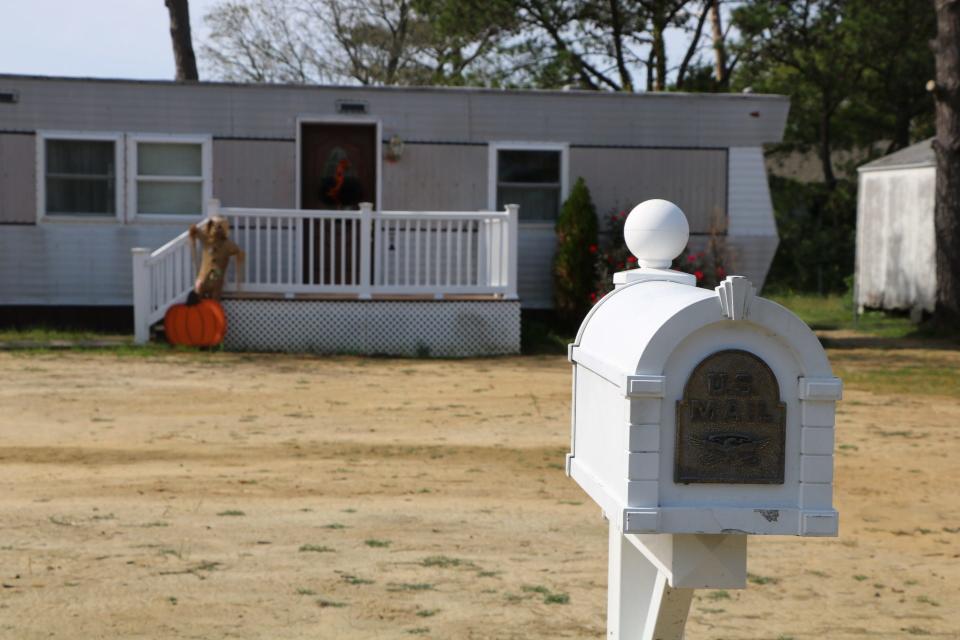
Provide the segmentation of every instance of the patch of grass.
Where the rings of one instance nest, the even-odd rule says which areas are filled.
[[[173,596],[169,596],[167,599],[170,604],[173,605],[177,605],[178,601],[178,599],[177,598]]]
[[[546,604],[568,604],[570,599],[568,594],[563,592],[554,592],[542,585],[523,585],[521,588],[523,592],[530,593],[536,593],[543,596],[543,602]]]
[[[417,611],[416,614],[419,617],[431,617],[437,614],[441,610],[435,609],[423,609]]]
[[[327,529],[339,530],[347,528],[346,525],[344,525],[340,523],[331,523],[323,526]]]
[[[308,552],[327,553],[334,552],[337,550],[325,545],[305,544],[300,546],[299,552]]]
[[[418,627],[416,628],[407,629],[406,632],[407,634],[416,635],[423,635],[429,633],[430,629],[427,627]],[[425,357],[427,356],[422,356]]]
[[[420,562],[421,566],[428,567],[453,568],[463,567],[470,568],[476,568],[476,565],[470,561],[441,555],[436,556],[430,556],[425,558]]]
[[[346,603],[334,601],[327,599],[323,598],[319,598],[315,601],[317,605],[322,608],[341,608],[347,606]]]
[[[868,579],[868,576],[860,574],[859,574],[852,576],[854,580],[860,582],[864,581]]]
[[[845,386],[864,388],[877,393],[900,394],[907,393],[921,395],[941,395],[960,397],[960,376],[956,376],[956,370],[947,363],[938,363],[917,361],[906,363],[888,364],[885,368],[881,362],[857,362],[848,364],[841,355],[835,368],[836,374],[843,379]]]
[[[158,575],[179,575],[188,574],[193,575],[202,580],[206,579],[205,576],[201,575],[202,572],[211,572],[222,566],[222,563],[213,561],[202,561],[202,562],[182,570],[161,571]]]
[[[478,571],[477,574],[478,577],[496,577],[501,573],[498,571]]]
[[[352,574],[343,574],[342,579],[349,584],[354,585],[367,585],[374,584],[373,580],[361,578]]]
[[[925,595],[917,596],[917,602],[930,605],[935,607],[939,607],[940,603],[932,599]]]
[[[710,608],[705,607],[697,609],[701,612],[712,614],[722,613],[725,612],[725,609],[719,608]]]
[[[307,588],[299,588],[295,591],[297,595],[306,596],[313,596],[317,593],[311,589]]]
[[[772,584],[774,585],[780,582],[779,578],[764,576],[748,573],[747,575],[748,581],[754,584],[761,585]]]
[[[373,539],[368,539],[364,541],[365,545],[372,548],[385,548],[391,546],[391,541],[387,540]]]
[[[238,510],[226,510],[221,512],[217,513],[218,516],[237,517],[246,515],[244,511]]]
[[[914,626],[903,628],[901,630],[911,635],[931,635],[931,632],[927,630],[920,627]]]
[[[819,296],[814,294],[783,292],[764,296],[788,308],[802,319],[815,330],[856,330],[873,336],[889,338],[903,338],[916,332],[916,326],[905,316],[870,310],[860,316],[854,326],[852,294]]]
[[[726,600],[731,599],[729,592],[725,590],[716,590],[710,592],[706,594],[706,598],[712,601]]]
[[[387,587],[387,591],[393,592],[410,591],[426,591],[434,589],[434,585],[429,583],[388,583]]]

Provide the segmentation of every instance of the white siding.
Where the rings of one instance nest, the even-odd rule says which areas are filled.
[[[686,213],[692,233],[704,233],[716,226],[722,233],[726,228],[727,170],[727,150],[683,149],[637,149],[575,148],[570,150],[570,183],[574,183],[578,177],[583,177],[602,222],[609,213],[623,210],[628,211],[642,201],[653,198],[667,199],[678,205]]]
[[[729,149],[728,164],[729,169],[728,204],[728,230],[727,243],[733,254],[733,267],[737,274],[746,276],[760,289],[763,285],[778,244],[778,237],[762,149],[758,147],[736,147]]]
[[[485,209],[487,204],[487,163],[488,149],[486,145],[459,145],[407,144],[400,160],[393,162],[383,162],[382,208],[389,210],[434,211],[473,211]]]
[[[521,223],[519,228],[518,247],[518,295],[524,308],[543,309],[552,308],[552,263],[556,248],[556,235],[553,223]]]
[[[859,175],[856,264],[857,304],[865,307],[889,309],[909,309],[917,307],[929,311],[933,310],[936,298],[935,238],[934,214],[936,167],[864,171]]]
[[[789,101],[782,96],[662,93],[635,94],[567,91],[517,91],[472,89],[328,87],[90,80],[0,75],[0,89],[19,91],[20,101],[0,111],[0,130],[62,129],[188,133],[208,133],[218,137],[295,138],[295,119],[300,115],[334,115],[337,100],[362,100],[368,103],[369,115],[382,119],[385,139],[395,135],[414,141],[485,142],[496,140],[556,141],[587,145],[693,147],[755,146],[781,139]]]
[[[213,140],[213,194],[225,207],[295,208],[296,175],[295,170],[296,155],[294,142],[254,140]]]
[[[132,263],[130,248],[137,246],[157,248],[183,231],[186,225],[127,225],[77,222],[73,223],[48,223],[38,226],[31,225],[0,226],[0,305],[132,305]]]

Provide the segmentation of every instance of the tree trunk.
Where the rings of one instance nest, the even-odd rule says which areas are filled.
[[[831,124],[832,110],[828,107],[826,99],[824,100],[820,116],[820,144],[819,155],[821,160],[824,182],[828,189],[833,190],[836,185],[836,179],[832,165],[832,137]]]
[[[666,26],[662,15],[656,15],[653,19],[652,47],[656,60],[656,77],[654,86],[654,90],[659,91],[664,91],[666,87],[667,64],[666,55],[664,33]]]
[[[933,43],[935,55],[935,82],[936,136],[933,144],[937,161],[935,219],[937,297],[933,321],[936,326],[955,331],[960,327],[960,0],[936,0],[937,24],[937,36]]]
[[[722,87],[728,85],[728,73],[723,29],[722,26],[720,10],[720,0],[706,0],[709,5],[709,14],[711,23],[713,46],[715,54],[715,76],[718,84]]]
[[[611,23],[612,25],[614,48],[618,72],[620,77],[621,90],[625,92],[633,92],[632,77],[627,67],[625,60],[623,49],[623,25],[619,5],[619,0],[610,0]]]
[[[170,15],[170,32],[173,46],[176,70],[176,81],[198,81],[198,72],[192,42],[189,13],[188,0],[164,0]]]
[[[708,0],[701,12],[694,33],[682,62],[678,70],[675,85],[678,90],[682,90],[688,67],[698,49],[699,44],[706,18],[709,11],[709,6],[710,0]]]

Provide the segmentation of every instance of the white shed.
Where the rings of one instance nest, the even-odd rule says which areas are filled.
[[[931,138],[859,167],[856,244],[855,295],[858,308],[875,308],[891,310],[910,310],[915,314],[925,311],[933,311],[936,297],[935,238],[934,218],[936,162]]]

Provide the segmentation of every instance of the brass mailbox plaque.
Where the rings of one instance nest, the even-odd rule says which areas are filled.
[[[786,406],[781,402],[778,381],[769,366],[757,356],[742,350],[724,350],[708,356],[695,367],[685,386],[682,400],[677,402],[677,433],[674,480],[678,483],[779,484],[784,483]]]

